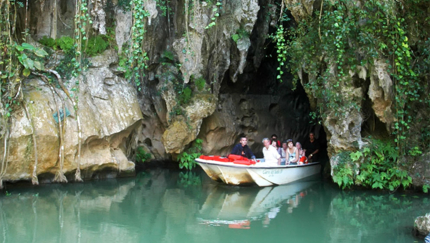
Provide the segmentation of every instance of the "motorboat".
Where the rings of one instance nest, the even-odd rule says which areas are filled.
[[[239,156],[235,157],[207,156],[203,155],[196,159],[196,161],[199,165],[212,180],[225,182],[225,184],[236,185],[256,184],[261,187],[287,184],[320,173],[321,165],[319,162],[306,163],[294,165],[285,165],[269,166],[266,164],[264,159],[258,159],[252,160]]]

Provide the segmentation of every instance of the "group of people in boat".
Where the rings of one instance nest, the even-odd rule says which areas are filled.
[[[315,134],[311,132],[309,135],[309,140],[305,140],[304,147],[298,141],[294,144],[292,139],[287,139],[281,143],[277,138],[277,134],[272,134],[271,139],[267,138],[263,138],[262,142],[264,146],[262,151],[264,156],[265,162],[268,166],[287,165],[294,165],[306,163],[314,161],[314,162],[318,161],[318,154],[320,147],[318,142],[315,138]],[[248,140],[247,140],[246,136],[241,136],[239,143],[234,146],[231,154],[241,155],[249,159],[255,159],[255,156],[250,149],[247,144]]]

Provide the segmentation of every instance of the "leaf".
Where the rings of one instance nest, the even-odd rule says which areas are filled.
[[[24,59],[23,60],[23,64],[26,68],[30,69],[34,69],[34,61],[28,58]]]
[[[36,49],[38,50],[34,51],[34,53],[36,56],[43,57],[47,56],[48,54],[45,50],[41,49]]]
[[[33,45],[26,43],[22,43],[22,45],[21,45],[23,48],[29,50],[33,50],[31,51],[35,50],[35,47]]]
[[[26,67],[23,71],[23,75],[26,77],[28,77],[31,73],[32,72],[28,69]]]
[[[38,70],[42,70],[40,71],[44,70],[44,66],[41,62],[37,61],[34,61],[34,67]]]

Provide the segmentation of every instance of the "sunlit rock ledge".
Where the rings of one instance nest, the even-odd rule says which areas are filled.
[[[24,81],[22,90],[26,107],[28,111],[28,116],[23,108],[16,109],[12,114],[10,133],[8,141],[6,164],[6,172],[2,179],[6,181],[31,180],[35,183],[39,178],[43,182],[49,182],[56,178],[60,183],[81,178],[88,179],[101,176],[112,177],[134,173],[134,163],[128,160],[126,151],[128,138],[141,123],[142,115],[137,99],[136,89],[124,79],[116,75],[110,70],[109,65],[117,61],[118,57],[115,51],[109,50],[90,61],[93,65],[83,74],[83,78],[79,83],[79,92],[77,100],[75,92],[70,91],[71,96],[78,107],[74,107],[72,101],[59,86],[55,84],[56,79],[51,86],[36,77]],[[72,79],[69,83],[65,83],[69,91],[73,89],[76,81]],[[57,113],[60,109],[61,131],[59,126]],[[79,156],[79,129],[81,134],[80,159]],[[79,176],[74,174],[78,169],[82,170]],[[4,146],[0,146],[1,154],[4,154]]]

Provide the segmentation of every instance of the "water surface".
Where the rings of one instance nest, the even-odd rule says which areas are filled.
[[[82,183],[42,185],[37,187],[8,187],[8,195],[0,195],[0,242],[174,242],[297,242],[366,242],[424,242],[413,237],[411,231],[415,217],[429,213],[430,201],[426,195],[357,191],[343,192],[331,183],[323,182],[317,178],[283,186],[262,188],[254,187],[235,187],[227,186],[211,181],[203,172],[187,173],[174,172],[162,169],[139,174],[136,178],[115,179]]]

